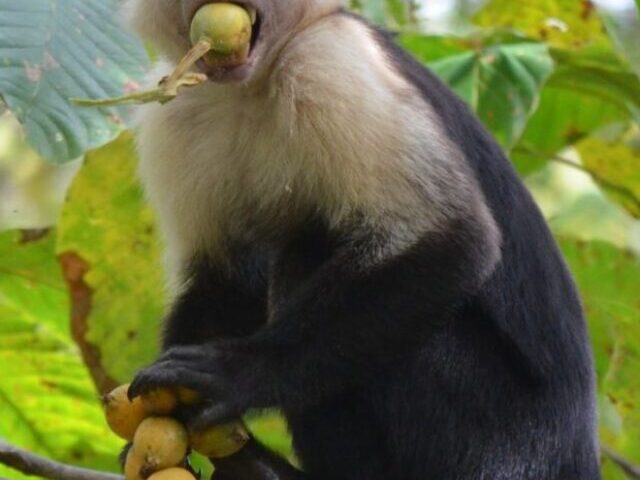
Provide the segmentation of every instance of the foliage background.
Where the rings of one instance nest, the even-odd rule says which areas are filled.
[[[159,247],[153,218],[135,178],[135,162],[126,109],[84,110],[71,107],[68,98],[113,96],[136,89],[149,64],[143,46],[119,27],[114,17],[117,0],[0,0],[0,139],[0,438],[68,463],[115,471],[120,442],[107,430],[100,410],[99,393],[131,378],[136,369],[154,358],[163,306]],[[640,31],[637,6],[632,1],[542,0],[428,0],[411,3],[401,0],[358,0],[352,7],[400,34],[398,40],[427,64],[471,105],[507,151],[547,217],[579,285],[590,324],[599,381],[600,429],[603,445],[640,465],[640,79]],[[268,444],[289,455],[290,443],[278,414],[253,416],[252,427]],[[624,480],[625,473],[605,455],[602,466],[607,480]],[[0,477],[23,478],[0,467]]]

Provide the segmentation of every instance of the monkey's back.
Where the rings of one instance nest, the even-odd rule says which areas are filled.
[[[362,472],[353,472],[356,478],[371,472],[371,478],[432,479],[591,480],[600,479],[596,426],[595,387],[592,355],[581,304],[575,285],[555,242],[539,210],[502,151],[469,110],[446,86],[396,45],[385,33],[377,32],[377,42],[405,78],[418,89],[440,118],[450,139],[461,147],[479,182],[502,235],[502,258],[480,291],[456,304],[453,315],[439,332],[427,340],[419,353],[409,353],[376,374],[380,377],[362,390],[350,392],[313,412],[292,416],[293,431],[304,458],[307,451],[314,463],[323,457],[311,453],[318,448],[329,448],[332,456],[346,450],[362,456]],[[360,442],[336,439],[335,434],[343,428],[342,438],[358,438]],[[319,471],[331,471],[331,465],[318,465]],[[350,478],[342,473],[336,468],[336,478]],[[383,470],[387,477],[372,473]],[[384,458],[391,451],[396,457]]]

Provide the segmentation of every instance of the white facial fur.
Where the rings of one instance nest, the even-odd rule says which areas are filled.
[[[448,140],[434,112],[417,91],[394,71],[365,25],[341,14],[322,18],[298,32],[279,53],[266,77],[253,83],[224,85],[210,83],[186,92],[170,104],[143,106],[138,113],[140,173],[166,236],[168,265],[174,281],[182,281],[180,272],[195,252],[205,253],[214,259],[224,259],[226,241],[270,242],[311,213],[320,214],[335,226],[348,223],[354,214],[364,211],[375,227],[386,231],[394,241],[378,255],[383,258],[413,244],[424,232],[433,231],[462,215],[474,215],[490,226],[496,250],[487,254],[499,258],[499,232],[460,150]],[[170,34],[164,31],[159,41],[168,57],[172,59]],[[151,76],[155,80],[170,71],[172,64],[161,64]],[[151,15],[164,17],[160,10]],[[173,0],[158,0],[159,5]]]

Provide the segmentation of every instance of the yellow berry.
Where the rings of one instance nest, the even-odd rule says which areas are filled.
[[[150,476],[147,480],[196,480],[193,474],[186,469],[174,467],[157,472]]]
[[[200,394],[196,391],[185,387],[179,387],[176,389],[176,393],[178,400],[179,404],[187,406],[191,406],[196,404],[200,402],[201,398]]]
[[[118,387],[108,394],[103,397],[103,403],[107,422],[112,431],[119,436],[126,440],[132,440],[137,429],[147,415],[141,399],[137,398],[132,401],[129,400],[127,395],[129,384]]]
[[[173,412],[173,410],[177,407],[178,401],[177,395],[173,391],[166,388],[160,388],[147,392],[141,396],[142,402],[147,413],[154,415],[167,415]]]
[[[143,480],[142,472],[144,464],[144,459],[140,455],[136,454],[134,448],[130,448],[127,454],[124,468],[125,480]]]
[[[174,419],[167,417],[150,417],[143,421],[136,432],[133,441],[133,447],[138,455],[143,459],[143,472],[150,473],[180,465],[186,457],[188,448],[188,436],[185,427]]]

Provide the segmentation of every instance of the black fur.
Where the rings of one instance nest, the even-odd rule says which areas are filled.
[[[193,280],[168,319],[165,355],[138,376],[130,389],[134,395],[156,386],[180,384],[198,389],[211,401],[193,420],[201,426],[239,415],[252,408],[281,407],[286,414],[305,473],[294,470],[252,440],[250,448],[220,463],[216,478],[223,480],[265,479],[372,480],[596,480],[600,478],[595,434],[594,383],[591,354],[579,300],[570,276],[542,216],[502,152],[462,102],[382,31],[375,36],[399,72],[419,89],[441,119],[451,140],[463,149],[502,235],[502,258],[488,280],[483,275],[489,243],[485,224],[473,217],[460,218],[439,235],[429,234],[413,247],[377,265],[374,253],[389,239],[355,219],[350,229],[332,231],[316,218],[278,245],[239,247],[230,262],[233,268],[219,269],[202,260],[194,262]]]

